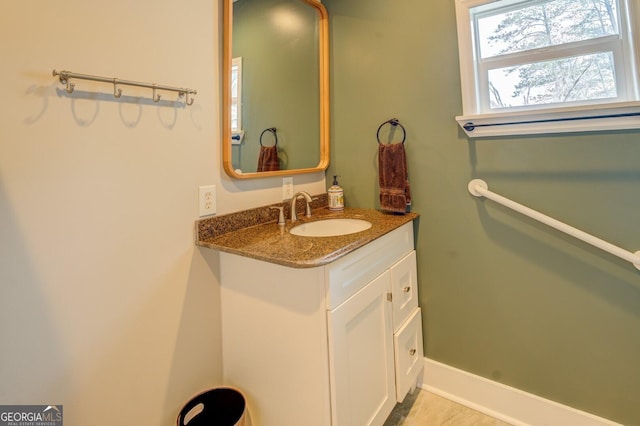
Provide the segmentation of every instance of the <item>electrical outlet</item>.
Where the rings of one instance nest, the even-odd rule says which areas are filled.
[[[284,177],[283,180],[282,192],[283,192],[282,196],[283,200],[288,200],[292,198],[293,196],[293,177]]]
[[[211,185],[209,186],[199,186],[199,217],[207,216],[212,215],[216,213],[216,185]]]

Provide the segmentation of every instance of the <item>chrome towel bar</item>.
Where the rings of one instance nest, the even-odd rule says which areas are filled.
[[[471,194],[477,197],[482,196],[527,216],[558,230],[585,242],[631,263],[640,271],[640,250],[633,253],[603,240],[585,232],[516,202],[490,191],[486,182],[480,179],[474,179],[469,182],[468,189]]]

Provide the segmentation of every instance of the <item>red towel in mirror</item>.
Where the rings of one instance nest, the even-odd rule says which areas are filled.
[[[274,171],[280,170],[279,161],[277,151],[277,146],[261,146],[259,154],[257,172]]]

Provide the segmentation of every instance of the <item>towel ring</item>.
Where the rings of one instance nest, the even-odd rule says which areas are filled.
[[[401,142],[403,144],[405,143],[406,137],[406,131],[404,127],[402,125],[397,118],[393,118],[391,119],[386,121],[382,123],[379,127],[377,131],[377,138],[378,144],[383,144],[380,140],[380,131],[385,124],[389,124],[393,126],[394,127],[398,126],[402,129],[403,133],[403,138]]]
[[[268,131],[272,133],[275,139],[274,145],[272,146],[277,146],[278,140],[278,139],[275,126],[271,128],[268,128],[262,131],[261,135],[260,136],[260,146],[264,146],[262,142],[263,137],[264,133]]]

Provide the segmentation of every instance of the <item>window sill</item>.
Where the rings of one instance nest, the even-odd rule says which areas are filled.
[[[244,131],[242,130],[238,130],[240,131],[232,131],[232,135],[231,140],[232,145],[239,145],[241,144],[244,137]]]
[[[525,111],[475,115],[457,116],[456,120],[460,126],[470,138],[561,133],[620,130],[627,129],[640,129],[640,102],[626,102],[607,105],[557,108],[535,111]]]

